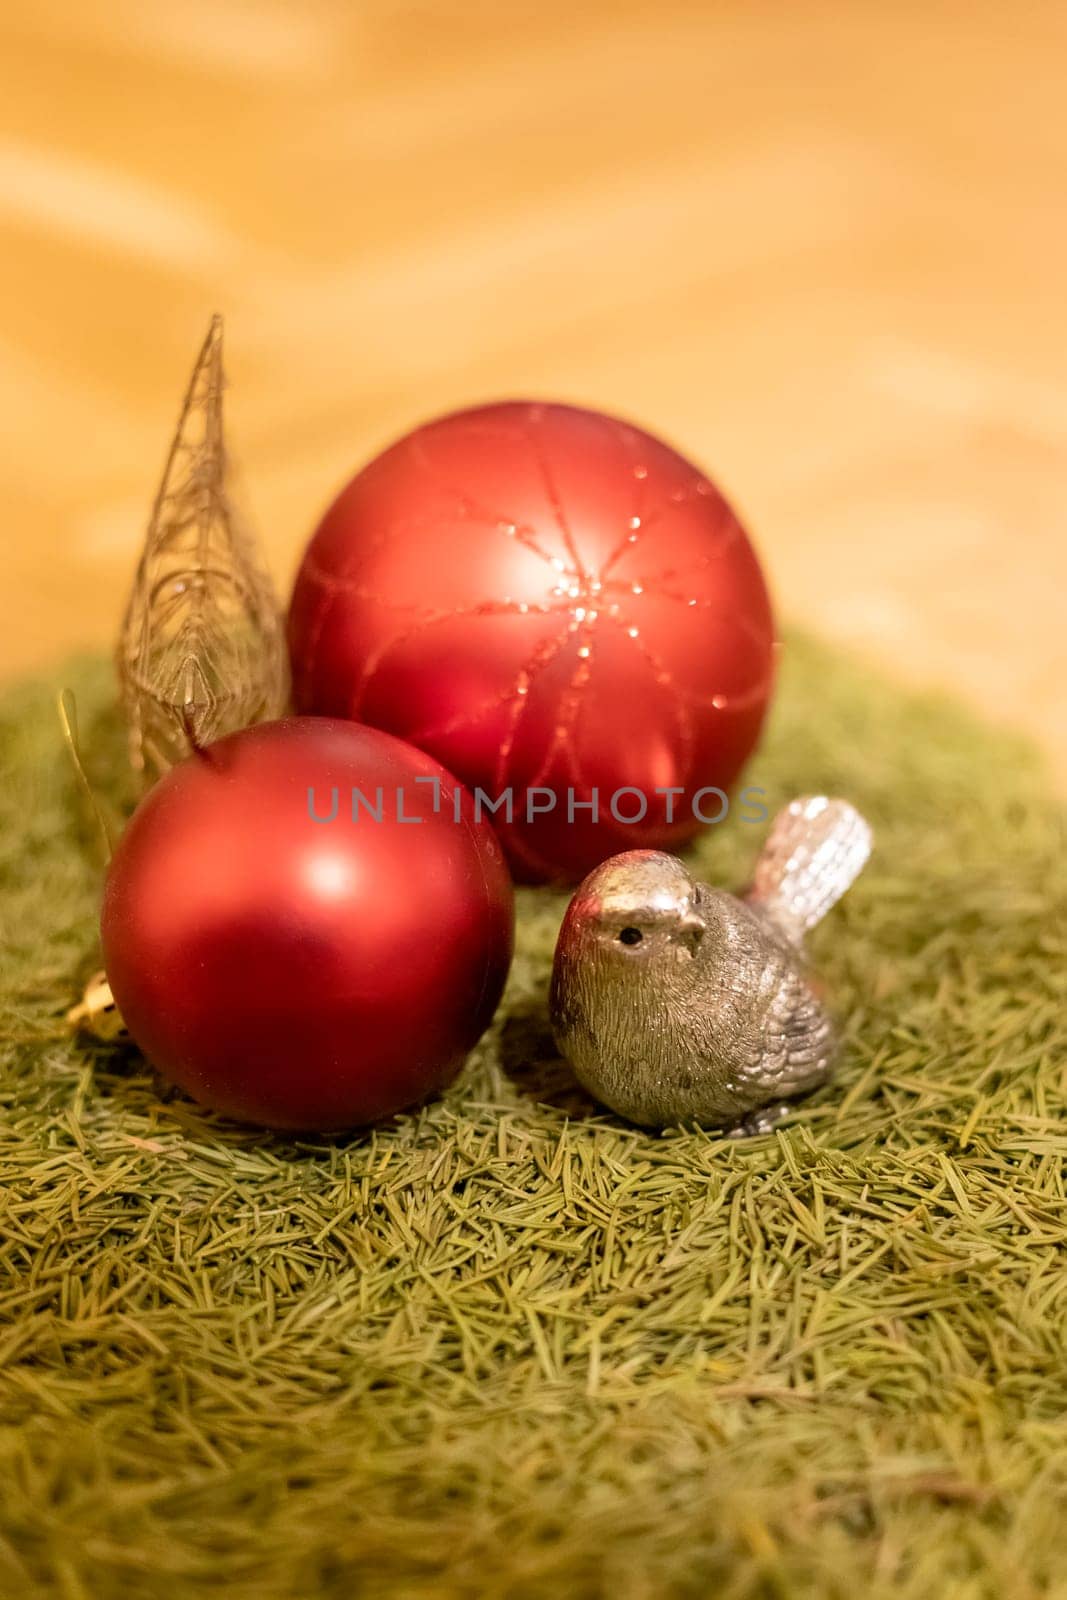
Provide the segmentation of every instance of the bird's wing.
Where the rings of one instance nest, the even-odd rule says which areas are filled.
[[[786,1098],[807,1092],[826,1079],[835,1051],[835,1030],[831,1019],[806,980],[793,966],[782,964],[762,1016],[754,1014],[741,1051],[737,1069],[739,1082],[757,1086],[763,1094]]]
[[[807,980],[797,956],[761,909],[732,903],[728,908],[730,960],[713,964],[707,972],[706,1005],[696,1009],[692,1025],[696,1055],[715,1065],[724,1091],[743,1108],[805,1093],[827,1078],[836,1044],[834,1025]]]

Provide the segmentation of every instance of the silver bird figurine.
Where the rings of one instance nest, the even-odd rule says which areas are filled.
[[[853,807],[841,799],[806,797],[795,800],[777,816],[743,898],[698,882],[679,858],[647,849],[622,853],[601,864],[582,882],[567,910],[556,945],[550,1004],[556,1042],[585,1088],[607,1106],[639,1125],[664,1126],[692,1120],[743,1134],[765,1131],[784,1114],[790,1101],[815,1089],[827,1079],[838,1047],[835,1026],[806,974],[802,939],[848,889],[871,854],[871,827]]]

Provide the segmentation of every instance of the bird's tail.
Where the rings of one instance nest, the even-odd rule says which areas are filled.
[[[871,827],[855,808],[846,801],[819,796],[797,798],[778,814],[755,867],[754,878],[746,898],[763,909],[792,942],[799,944],[807,930],[816,924],[850,887],[868,859],[872,844]]]

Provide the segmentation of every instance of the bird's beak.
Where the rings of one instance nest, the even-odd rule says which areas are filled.
[[[681,940],[689,949],[691,955],[695,953],[706,930],[706,925],[702,916],[690,906],[679,921],[679,935]]]

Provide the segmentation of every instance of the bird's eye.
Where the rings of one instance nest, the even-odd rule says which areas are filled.
[[[634,946],[642,942],[643,936],[641,930],[633,926],[626,926],[618,933],[618,940],[624,944],[630,946]]]

